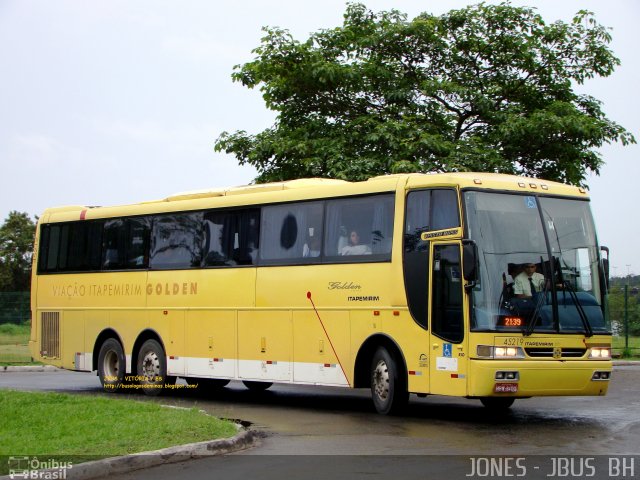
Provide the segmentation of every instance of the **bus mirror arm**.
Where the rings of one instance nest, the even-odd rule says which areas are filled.
[[[465,288],[470,289],[476,285],[477,278],[478,252],[476,243],[472,240],[465,239],[462,241],[463,253],[463,273],[465,282]]]

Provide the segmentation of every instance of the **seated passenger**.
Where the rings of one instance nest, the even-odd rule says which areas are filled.
[[[360,244],[360,239],[359,235],[357,231],[353,230],[350,234],[349,241],[348,245],[344,246],[340,251],[340,255],[370,255],[372,252],[369,246],[364,244]]]
[[[517,275],[514,280],[513,290],[516,298],[532,298],[534,294],[543,291],[545,284],[545,277],[541,274],[536,272],[536,264],[532,263],[529,263],[525,265],[524,271]]]
[[[303,249],[303,257],[320,257],[320,240],[318,236],[310,237],[308,243],[305,243]]]

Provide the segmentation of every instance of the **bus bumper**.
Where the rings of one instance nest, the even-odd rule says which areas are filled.
[[[473,397],[504,396],[511,397],[556,396],[601,396],[607,394],[612,368],[612,361],[533,361],[471,360],[470,364],[468,396]]]

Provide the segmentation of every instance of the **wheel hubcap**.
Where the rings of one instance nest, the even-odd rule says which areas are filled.
[[[374,370],[373,375],[373,383],[374,391],[378,398],[382,400],[386,400],[389,394],[389,377],[388,368],[386,364],[382,359],[377,364]]]
[[[103,363],[104,372],[107,377],[117,377],[119,370],[119,365],[118,356],[116,352],[111,350],[106,353]]]
[[[155,352],[149,352],[143,357],[142,368],[142,375],[146,377],[148,381],[155,381],[156,377],[160,377],[160,362],[158,357]]]

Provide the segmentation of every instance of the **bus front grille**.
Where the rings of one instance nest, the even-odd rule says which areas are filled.
[[[525,348],[525,351],[528,356],[534,358],[579,358],[583,357],[586,353],[586,349],[582,348],[564,348],[560,349],[548,348]]]
[[[41,345],[40,352],[43,357],[54,358],[60,358],[60,327],[59,323],[60,316],[60,312],[41,312]]]

